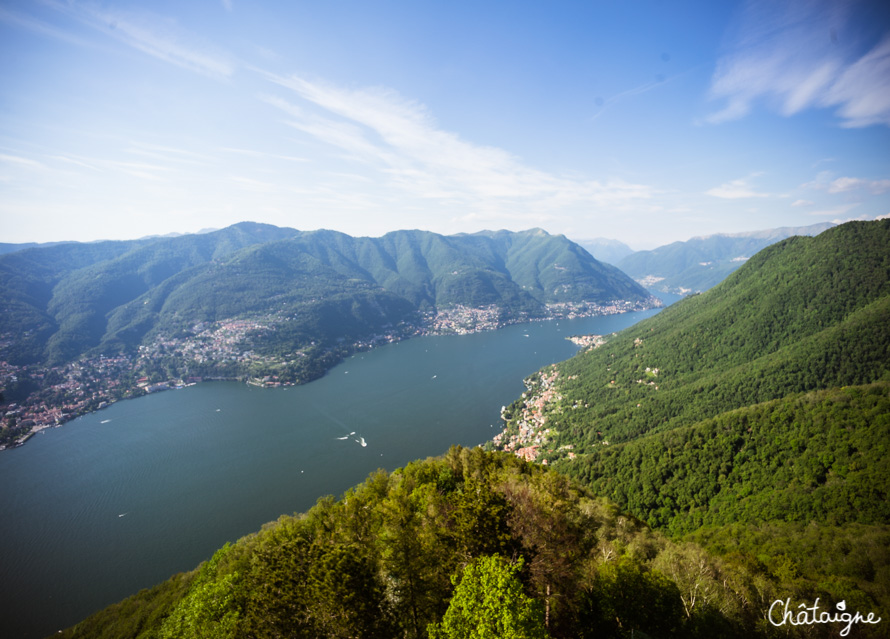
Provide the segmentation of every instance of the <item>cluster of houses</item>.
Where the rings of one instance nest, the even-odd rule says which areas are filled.
[[[576,335],[568,337],[568,340],[584,349],[594,349],[606,343],[605,337],[598,335],[594,335]]]
[[[496,329],[502,326],[500,307],[492,305],[476,308],[457,305],[453,307],[438,310],[435,315],[425,319],[426,332],[432,334],[467,334]]]
[[[503,450],[511,452],[528,461],[536,461],[542,453],[542,448],[547,442],[551,429],[547,426],[549,413],[553,405],[562,399],[555,386],[560,374],[554,366],[549,369],[541,372],[539,379],[530,378],[526,380],[527,391],[521,395],[519,412],[511,421],[504,430],[493,438],[494,445]],[[569,452],[568,457],[573,458],[575,453]],[[506,410],[505,406],[502,410],[502,418]],[[546,464],[547,460],[543,458],[542,463]]]
[[[272,330],[272,322],[256,320],[230,319],[211,324],[202,322],[191,327],[192,335],[184,337],[160,337],[150,344],[139,346],[139,357],[148,359],[167,354],[171,354],[201,363],[231,360],[243,362],[258,358],[253,351],[245,347],[249,335]]]
[[[0,388],[11,389],[20,381],[26,379],[38,388],[24,398],[13,402],[7,397],[0,406],[0,428],[15,430],[19,443],[32,434],[49,427],[56,426],[84,413],[102,408],[122,396],[123,388],[121,379],[132,370],[133,363],[129,357],[122,355],[113,357],[103,356],[83,359],[59,367],[14,366],[5,361],[0,362]],[[17,441],[13,440],[0,443],[0,450]]]

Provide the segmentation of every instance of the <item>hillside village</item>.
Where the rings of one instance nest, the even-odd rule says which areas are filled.
[[[509,407],[502,407],[501,417],[506,423],[505,429],[493,438],[492,443],[498,449],[510,452],[527,461],[536,461],[541,457],[541,463],[547,464],[548,460],[542,457],[551,432],[548,426],[549,415],[553,410],[557,410],[562,397],[557,390],[559,371],[552,367],[524,380],[527,389],[517,401]],[[574,457],[574,453],[568,452],[569,457]]]
[[[556,449],[546,447],[556,433],[550,425],[550,415],[564,411],[563,398],[559,391],[560,372],[554,365],[525,379],[526,392],[509,407],[502,407],[501,418],[505,424],[504,429],[492,439],[489,448],[510,452],[527,461],[539,461],[546,465],[555,457],[564,457],[572,461],[576,456],[572,445],[565,445]],[[604,335],[572,335],[566,338],[586,351],[603,346],[608,340]],[[657,387],[652,379],[658,376],[658,369],[646,368],[647,380],[637,380],[641,384],[645,383]],[[576,402],[567,409],[574,410],[589,408]],[[610,442],[603,440],[600,444],[608,446]],[[576,375],[568,378],[575,379]]]

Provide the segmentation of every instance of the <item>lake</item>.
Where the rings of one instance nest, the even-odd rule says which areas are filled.
[[[322,495],[339,495],[378,468],[393,470],[415,459],[442,454],[452,445],[477,446],[500,431],[499,411],[523,393],[522,379],[543,366],[571,357],[578,349],[565,338],[573,334],[616,332],[658,312],[654,310],[604,317],[531,323],[473,335],[414,338],[351,357],[320,379],[301,387],[262,389],[232,382],[206,383],[126,401],[36,435],[21,448],[0,452],[0,636],[36,639],[73,624],[93,612],[177,573],[193,569],[227,541],[234,541],[282,515],[305,511]]]

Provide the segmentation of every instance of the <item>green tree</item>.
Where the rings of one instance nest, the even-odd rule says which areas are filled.
[[[584,637],[618,637],[631,636],[636,632],[642,631],[658,637],[676,636],[682,625],[684,614],[680,593],[674,583],[658,571],[650,569],[626,556],[604,564],[598,569],[593,588],[584,595],[580,619]]]
[[[220,574],[220,564],[232,550],[232,546],[226,543],[203,568],[193,583],[187,595],[183,598],[164,623],[159,632],[160,639],[178,639],[182,638],[207,639],[224,639],[234,637],[240,613],[236,600],[236,592],[240,584],[240,576],[238,572]]]
[[[465,567],[460,578],[455,574],[451,580],[455,586],[454,595],[441,623],[429,624],[428,631],[430,639],[543,639],[548,637],[544,624],[543,609],[539,602],[525,595],[518,575],[523,565],[522,559],[513,565],[497,555],[493,555],[480,558]]]

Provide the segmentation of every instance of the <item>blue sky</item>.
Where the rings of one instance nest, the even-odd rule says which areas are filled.
[[[418,228],[443,233],[540,227],[576,239],[612,237],[640,250],[699,235],[880,217],[890,213],[890,11],[885,2],[606,2],[416,2],[195,0],[190,2],[4,1],[0,11],[0,242],[118,239],[222,227],[246,219],[302,229],[331,228],[354,235],[378,236],[395,229]]]

